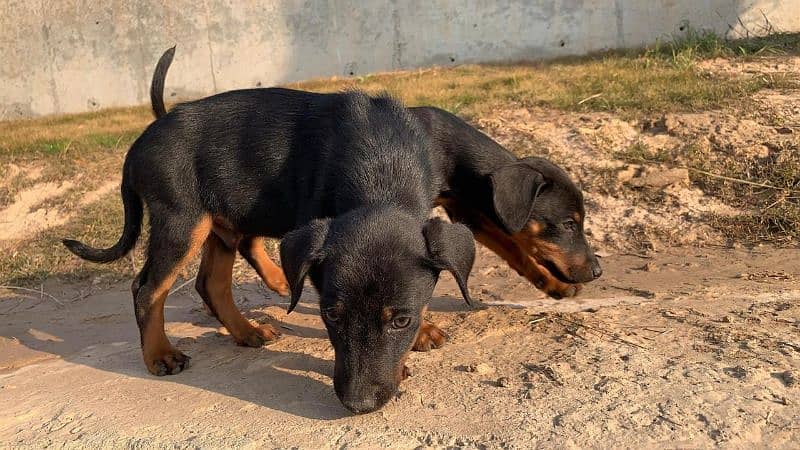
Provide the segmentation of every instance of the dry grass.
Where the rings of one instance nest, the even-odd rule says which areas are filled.
[[[410,105],[435,105],[470,119],[489,116],[495,108],[534,106],[572,111],[610,111],[629,118],[666,112],[696,111],[746,105],[750,96],[761,89],[797,86],[780,77],[708,75],[686,63],[703,57],[745,55],[796,51],[800,39],[796,35],[745,44],[748,51],[708,50],[708,35],[696,40],[636,53],[614,53],[525,65],[473,65],[370,75],[356,78],[318,80],[288,85],[292,87],[324,92],[355,88],[372,92],[387,91]],[[122,208],[116,190],[86,207],[78,207],[76,199],[111,176],[118,176],[126,150],[152,118],[148,106],[12,122],[0,122],[0,208],[11,202],[19,191],[42,181],[74,180],[79,187],[67,194],[50,200],[45,205],[74,213],[68,223],[45,231],[30,240],[4,243],[0,253],[0,284],[31,284],[48,277],[77,278],[96,276],[129,277],[134,269],[130,259],[103,266],[83,263],[66,251],[60,243],[61,238],[69,236],[99,246],[112,244],[121,232]],[[752,190],[750,198],[761,198],[764,215],[742,225],[720,221],[719,227],[741,227],[757,240],[777,234],[797,237],[798,212],[797,199],[789,196],[780,201],[776,195]],[[795,146],[780,154],[788,155],[774,161],[731,161],[724,172],[732,176],[751,176],[797,186],[797,150]],[[714,195],[727,196],[736,194],[740,187],[698,177],[694,180]],[[41,170],[41,176],[35,179],[25,176],[33,169]],[[755,166],[764,170],[753,176]],[[694,162],[703,162],[702,154]],[[11,176],[13,166],[18,174]]]
[[[661,112],[694,111],[725,106],[764,87],[764,81],[757,77],[743,78],[710,77],[689,68],[677,68],[665,60],[642,57],[632,58],[614,54],[586,59],[577,59],[530,65],[471,65],[448,69],[437,68],[391,74],[380,74],[356,78],[310,81],[290,86],[323,92],[354,88],[375,92],[386,91],[412,105],[434,105],[469,118],[487,114],[497,107],[513,104],[523,107],[537,106],[572,111],[614,111],[631,115]]]
[[[778,245],[792,246],[800,243],[800,142],[787,140],[773,142],[768,156],[744,155],[737,153],[704,148],[693,143],[674,151],[666,151],[662,149],[651,149],[641,144],[636,144],[616,153],[616,157],[627,162],[642,164],[658,164],[688,168],[691,181],[707,194],[721,199],[727,204],[745,212],[737,216],[713,216],[709,218],[711,225],[724,233],[730,241],[743,244],[772,243]],[[639,195],[654,195],[651,191]],[[642,201],[655,201],[642,197]]]
[[[800,242],[800,142],[784,142],[773,147],[767,157],[722,157],[712,160],[701,152],[686,151],[691,166],[699,168],[706,172],[717,173],[729,178],[740,179],[775,187],[769,188],[717,178],[698,172],[690,173],[693,182],[712,195],[725,199],[730,204],[750,213],[732,217],[718,217],[712,218],[715,227],[722,230],[736,241],[751,244],[762,242],[769,242],[781,245],[795,245]]]

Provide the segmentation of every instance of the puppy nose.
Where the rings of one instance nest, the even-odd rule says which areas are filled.
[[[592,275],[594,279],[598,278],[602,275],[603,271],[599,263],[595,259],[595,261],[592,266]]]
[[[349,410],[355,414],[362,414],[374,411],[381,405],[377,405],[377,404],[374,394],[369,396],[357,398],[355,397],[348,397],[341,399],[343,405]]]

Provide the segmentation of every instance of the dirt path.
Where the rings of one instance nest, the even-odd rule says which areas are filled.
[[[149,375],[141,362],[127,283],[108,287],[44,286],[65,305],[35,294],[0,299],[0,442],[17,447],[65,446],[290,447],[300,444],[304,448],[439,447],[500,448],[618,446],[704,447],[709,445],[791,447],[800,441],[800,264],[796,250],[682,249],[646,255],[613,255],[604,259],[606,275],[573,301],[546,300],[484,248],[480,250],[470,289],[486,303],[517,303],[469,311],[461,304],[453,280],[445,278],[437,289],[431,315],[452,337],[443,349],[410,357],[413,376],[403,384],[397,399],[375,414],[353,417],[338,403],[331,385],[332,354],[311,293],[289,317],[282,299],[266,292],[251,279],[242,280],[235,293],[238,303],[255,320],[275,320],[284,326],[285,338],[268,348],[237,348],[206,313],[189,285],[167,302],[168,335],[194,359],[190,371],[159,379]]]

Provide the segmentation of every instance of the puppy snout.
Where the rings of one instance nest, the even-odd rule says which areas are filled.
[[[369,396],[364,398],[345,398],[341,399],[343,405],[349,410],[355,414],[362,414],[370,412],[375,410],[380,406],[376,406],[376,400],[373,396]]]
[[[387,390],[378,385],[370,385],[349,392],[345,392],[339,395],[340,400],[346,408],[355,414],[363,414],[375,411],[387,403],[393,394],[392,390]]]

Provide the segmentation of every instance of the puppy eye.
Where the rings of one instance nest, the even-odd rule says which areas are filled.
[[[407,316],[400,316],[395,318],[394,318],[392,322],[392,327],[395,329],[401,329],[405,328],[409,326],[411,322],[411,318]]]
[[[566,220],[567,221],[562,222],[562,225],[566,230],[571,231],[575,231],[577,228],[577,224],[574,220],[570,219]]]
[[[340,318],[339,312],[335,309],[328,309],[330,310],[325,310],[323,313],[325,320],[326,320],[332,323],[339,322]]]

